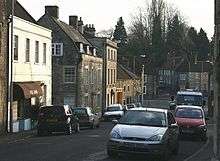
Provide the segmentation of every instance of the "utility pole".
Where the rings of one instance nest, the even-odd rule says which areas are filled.
[[[142,67],[142,80],[141,78],[142,82],[142,107],[144,103],[144,91],[145,93],[144,88],[144,72],[145,74],[144,70],[145,66],[143,64]]]

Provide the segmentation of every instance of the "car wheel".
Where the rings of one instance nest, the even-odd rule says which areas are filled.
[[[66,133],[67,135],[71,135],[72,133],[72,126],[73,125],[69,124],[67,125],[67,129]]]
[[[94,129],[95,127],[94,119],[91,125],[91,129]]]
[[[200,141],[207,141],[207,135],[205,134],[203,134],[200,139],[202,140]]]
[[[163,153],[160,157],[160,161],[168,161],[169,151],[168,153],[168,148],[165,148],[165,149]]]
[[[76,123],[75,128],[75,133],[78,133],[80,131],[80,127],[79,123]]]
[[[174,156],[175,155],[178,155],[179,149],[179,142],[177,141],[176,145],[173,151]]]
[[[107,150],[107,154],[110,158],[114,158],[118,156],[117,152],[111,150]]]

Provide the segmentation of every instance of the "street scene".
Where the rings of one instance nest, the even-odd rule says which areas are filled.
[[[182,0],[135,0],[122,1],[113,0],[106,5],[100,0],[87,1],[50,0],[46,1],[12,0],[0,0],[0,7],[0,161],[220,161],[220,115],[219,104],[220,62],[219,58],[220,26],[220,0],[206,1],[199,2]]]

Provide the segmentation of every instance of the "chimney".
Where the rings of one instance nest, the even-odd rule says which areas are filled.
[[[75,29],[78,29],[78,16],[69,16],[69,25],[73,26]]]
[[[94,24],[88,24],[90,25],[86,25],[84,28],[84,32],[85,36],[90,37],[95,37],[96,30],[95,29]]]
[[[78,31],[82,33],[82,35],[84,31],[83,28],[83,22],[81,16],[80,19],[78,22]]]
[[[46,14],[53,17],[57,19],[59,19],[59,7],[57,6],[45,6],[45,14]]]

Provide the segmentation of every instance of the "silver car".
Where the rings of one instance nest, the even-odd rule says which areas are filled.
[[[141,154],[146,154],[150,156],[155,156],[162,160],[167,160],[170,153],[176,154],[178,153],[179,145],[178,139],[179,131],[178,126],[172,113],[167,110],[163,109],[143,108],[134,108],[128,111],[119,121],[113,120],[116,125],[115,125],[110,134],[109,140],[107,144],[107,154],[111,157],[116,156],[120,153]]]

